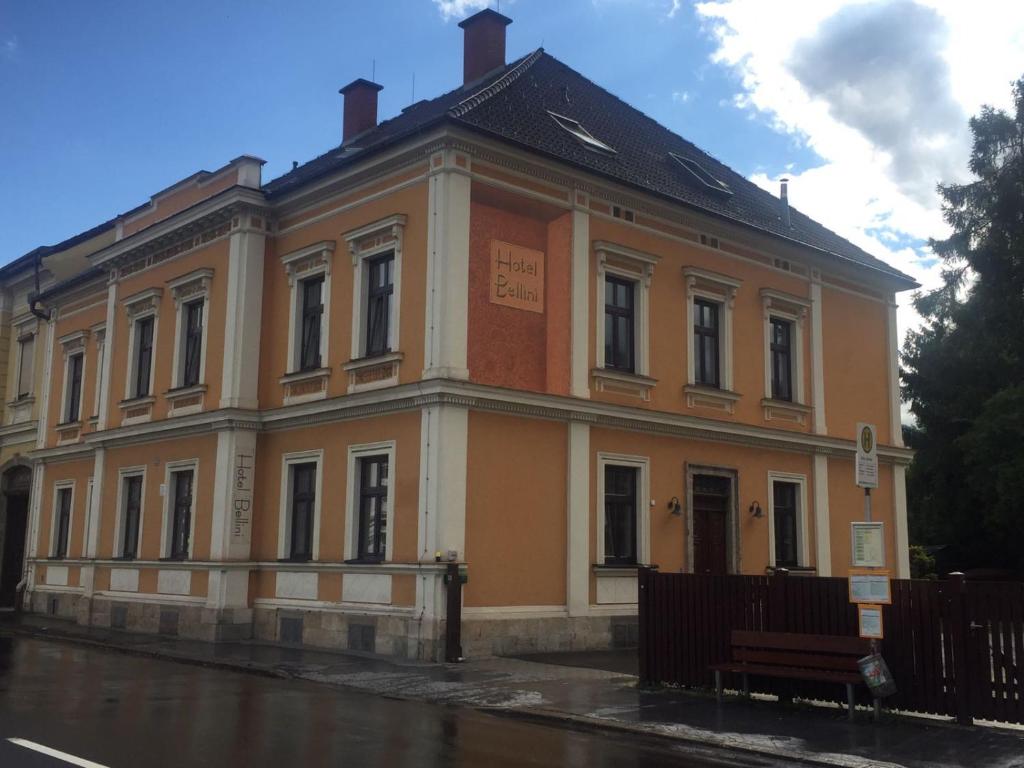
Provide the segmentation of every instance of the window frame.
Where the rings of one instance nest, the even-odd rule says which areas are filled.
[[[636,373],[636,303],[637,285],[635,280],[628,279],[616,274],[605,274],[604,278],[605,294],[603,307],[605,326],[605,337],[604,368],[630,374]],[[611,343],[613,357],[617,357],[616,352],[616,345],[617,335],[614,331],[615,321],[624,318],[628,320],[629,335],[628,356],[628,364],[619,364],[617,359],[609,362],[608,355],[609,341],[607,337],[607,327],[609,314],[613,320],[613,336]],[[609,285],[628,287],[629,308],[621,307],[613,303],[609,305],[607,296]]]
[[[17,392],[15,394],[14,402],[21,402],[33,398],[37,334],[36,330],[25,330],[21,328],[17,337],[18,349],[18,355],[15,380]],[[27,377],[27,390],[22,393],[23,378],[26,372],[26,365],[25,348],[26,344],[31,344],[31,350],[28,356]]]
[[[285,453],[282,458],[281,484],[279,505],[278,560],[284,562],[307,562],[303,560],[293,560],[291,554],[293,483],[293,466],[308,463],[315,464],[315,473],[311,552],[308,562],[314,562],[319,561],[320,551],[320,532],[323,492],[323,449]]]
[[[167,282],[175,304],[175,333],[172,365],[171,392],[182,389],[205,386],[207,381],[206,371],[211,287],[214,270],[209,268],[201,268]],[[187,352],[189,337],[187,324],[189,308],[197,304],[201,304],[201,327],[199,335],[198,381],[186,384]]]
[[[792,402],[795,396],[794,387],[793,345],[795,334],[794,322],[772,313],[769,318],[769,342],[768,346],[770,377],[770,399],[786,402]],[[785,343],[778,341],[777,330],[784,329]],[[785,364],[776,365],[777,360]],[[783,371],[785,376],[785,382],[782,376]]]
[[[160,552],[163,560],[184,561],[192,560],[194,556],[197,498],[197,491],[199,476],[199,459],[187,459],[167,462],[165,466],[164,479],[164,488]],[[174,528],[177,503],[177,488],[173,477],[178,473],[192,471],[192,483],[189,513],[189,534],[187,551],[183,557],[178,557],[174,552]]]
[[[336,242],[331,240],[319,242],[281,256],[281,262],[285,270],[289,286],[289,326],[285,376],[309,374],[331,368],[328,355],[331,324],[332,263]],[[302,306],[302,282],[322,275],[323,279],[321,290],[320,341],[320,368],[306,369],[301,368]]]
[[[159,336],[159,310],[163,292],[162,288],[151,288],[123,300],[128,318],[128,337],[129,363],[127,367],[124,395],[125,402],[147,399],[154,396],[155,389],[156,353]],[[139,355],[138,327],[140,322],[152,317],[153,326],[148,381],[149,386],[146,394],[137,394]]]
[[[721,303],[697,295],[691,305],[695,316],[692,321],[694,330],[693,346],[694,350],[694,385],[722,389],[722,321],[723,309]],[[705,359],[704,352],[708,343],[713,343],[715,365],[712,378],[708,377],[707,372],[703,370]],[[713,320],[712,326],[697,323],[696,316],[698,307],[710,309]]]
[[[395,507],[396,456],[397,450],[396,441],[390,440],[371,443],[350,445],[347,452],[345,534],[344,554],[346,562],[374,564],[388,563],[393,559],[393,550]],[[383,457],[387,459],[388,465],[387,512],[386,512],[384,549],[379,558],[360,558],[361,492],[361,460],[376,457]]]
[[[767,417],[784,417],[804,423],[805,412],[809,410],[806,398],[805,378],[806,374],[805,333],[805,324],[810,301],[801,297],[768,288],[762,288],[760,292],[762,300],[764,320],[764,404]],[[772,319],[787,321],[791,329],[790,352],[790,370],[792,397],[789,401],[774,397],[772,359]]]
[[[661,257],[605,241],[595,241],[594,246],[597,267],[595,271],[595,308],[593,313],[595,329],[594,367],[591,372],[596,391],[603,391],[607,386],[617,389],[626,388],[628,392],[646,400],[650,400],[650,391],[657,382],[650,377],[650,288],[654,269]],[[609,275],[634,282],[633,326],[634,332],[634,369],[632,373],[605,366],[605,301],[606,279]]]
[[[69,555],[73,525],[76,481],[72,480],[56,481],[53,487],[52,509],[50,539],[50,559],[59,560],[67,559]],[[68,505],[67,525],[63,537],[63,551],[61,551],[61,520],[62,514],[59,501],[64,497],[63,493],[67,491]]]
[[[633,568],[642,567],[650,563],[650,461],[649,457],[602,452],[597,454],[596,523],[596,567]],[[605,490],[605,470],[610,466],[636,469],[636,563],[628,564],[607,563],[605,548],[606,509]]]
[[[324,368],[324,350],[322,341],[324,330],[324,320],[325,306],[324,293],[327,279],[321,274],[304,276],[299,280],[297,328],[298,332],[295,366],[295,373],[306,373]],[[315,359],[308,363],[306,361],[307,354],[312,355],[314,351],[306,346],[307,326],[315,319],[316,328],[316,342]],[[317,286],[318,303],[315,308],[310,301],[312,286]]]
[[[735,403],[741,396],[734,391],[734,339],[733,334],[735,299],[743,280],[698,267],[688,266],[682,269],[686,288],[685,333],[687,376],[684,389],[689,407],[704,406],[720,409],[730,414],[734,413]],[[718,337],[718,387],[713,387],[696,381],[695,304],[699,299],[719,304],[718,321],[719,326]]]
[[[131,561],[140,559],[140,551],[143,540],[145,516],[146,481],[147,471],[145,466],[120,468],[118,474],[117,513],[113,546],[113,559]],[[125,542],[125,536],[127,532],[127,506],[128,500],[126,489],[128,480],[136,477],[141,478],[137,536],[135,544],[135,552],[130,556],[126,553]]]
[[[768,475],[768,501],[769,567],[785,567],[808,568],[810,563],[810,540],[808,528],[807,483],[806,475],[786,472],[770,471]],[[797,486],[796,499],[797,566],[778,566],[776,557],[775,510],[775,502],[774,487],[776,483],[789,483]]]
[[[352,329],[349,362],[367,359],[383,358],[400,353],[401,305],[402,268],[405,224],[407,220],[405,215],[396,214],[343,234],[352,259],[353,274]],[[390,252],[393,259],[391,296],[388,317],[388,332],[387,351],[370,354],[368,350],[369,283],[370,265],[375,261],[387,256]]]
[[[85,348],[65,354],[64,369],[64,382],[61,409],[62,420],[59,424],[73,424],[82,421],[82,403],[85,372]],[[75,361],[79,361],[77,375],[74,369]]]
[[[365,263],[366,289],[364,357],[378,357],[393,352],[391,342],[393,304],[394,306],[394,277],[395,259],[393,251],[388,251],[366,259]],[[373,343],[374,329],[374,307],[377,300],[386,302],[386,312],[383,319],[385,325],[383,346],[378,348]],[[373,283],[374,272],[386,264],[390,264],[391,279],[386,286],[381,287]]]

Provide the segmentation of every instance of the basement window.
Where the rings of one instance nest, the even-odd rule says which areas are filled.
[[[596,138],[577,121],[550,111],[548,113],[560,127],[569,133],[586,148],[602,154],[616,154],[616,150],[607,144]]]
[[[695,161],[670,152],[669,156],[688,172],[692,178],[698,181],[702,187],[714,193],[731,198],[733,192],[726,183],[718,179],[708,172],[705,168]]]

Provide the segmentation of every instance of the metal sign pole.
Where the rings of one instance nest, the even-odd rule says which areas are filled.
[[[865,522],[872,522],[871,492],[871,489],[868,487],[864,487],[864,516]]]

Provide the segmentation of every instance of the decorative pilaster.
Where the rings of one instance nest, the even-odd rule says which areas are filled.
[[[229,249],[226,322],[225,327],[220,408],[256,408],[258,404],[258,377],[256,373],[259,365],[263,282],[267,221],[263,212],[254,208],[239,212],[232,221]]]
[[[828,473],[828,456],[822,453],[815,453],[813,461],[814,520],[815,524],[815,559],[817,576],[832,576],[831,536],[829,502]]]
[[[590,324],[589,299],[590,235],[589,231],[590,217],[588,206],[589,199],[586,193],[576,190],[572,218],[572,230],[571,345],[571,369],[570,392],[575,397],[589,398],[589,340]]]
[[[823,353],[822,289],[819,272],[813,269],[810,287],[811,307],[811,351],[812,385],[813,429],[816,434],[827,434],[825,406],[825,398]]]
[[[470,158],[462,152],[447,149],[430,156],[428,217],[427,272],[424,359],[424,378],[468,379],[468,300],[470,193]]]

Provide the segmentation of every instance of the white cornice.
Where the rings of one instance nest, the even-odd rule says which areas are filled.
[[[32,457],[43,459],[73,458],[90,454],[96,447],[117,447],[188,436],[209,435],[227,429],[274,431],[415,410],[435,405],[452,405],[477,410],[569,422],[580,422],[613,429],[807,454],[823,454],[849,458],[855,455],[856,446],[853,440],[737,423],[563,396],[519,391],[452,380],[438,379],[258,411],[224,409],[86,434],[82,443],[32,451]],[[908,464],[913,456],[912,450],[880,445],[879,454],[886,462]]]

